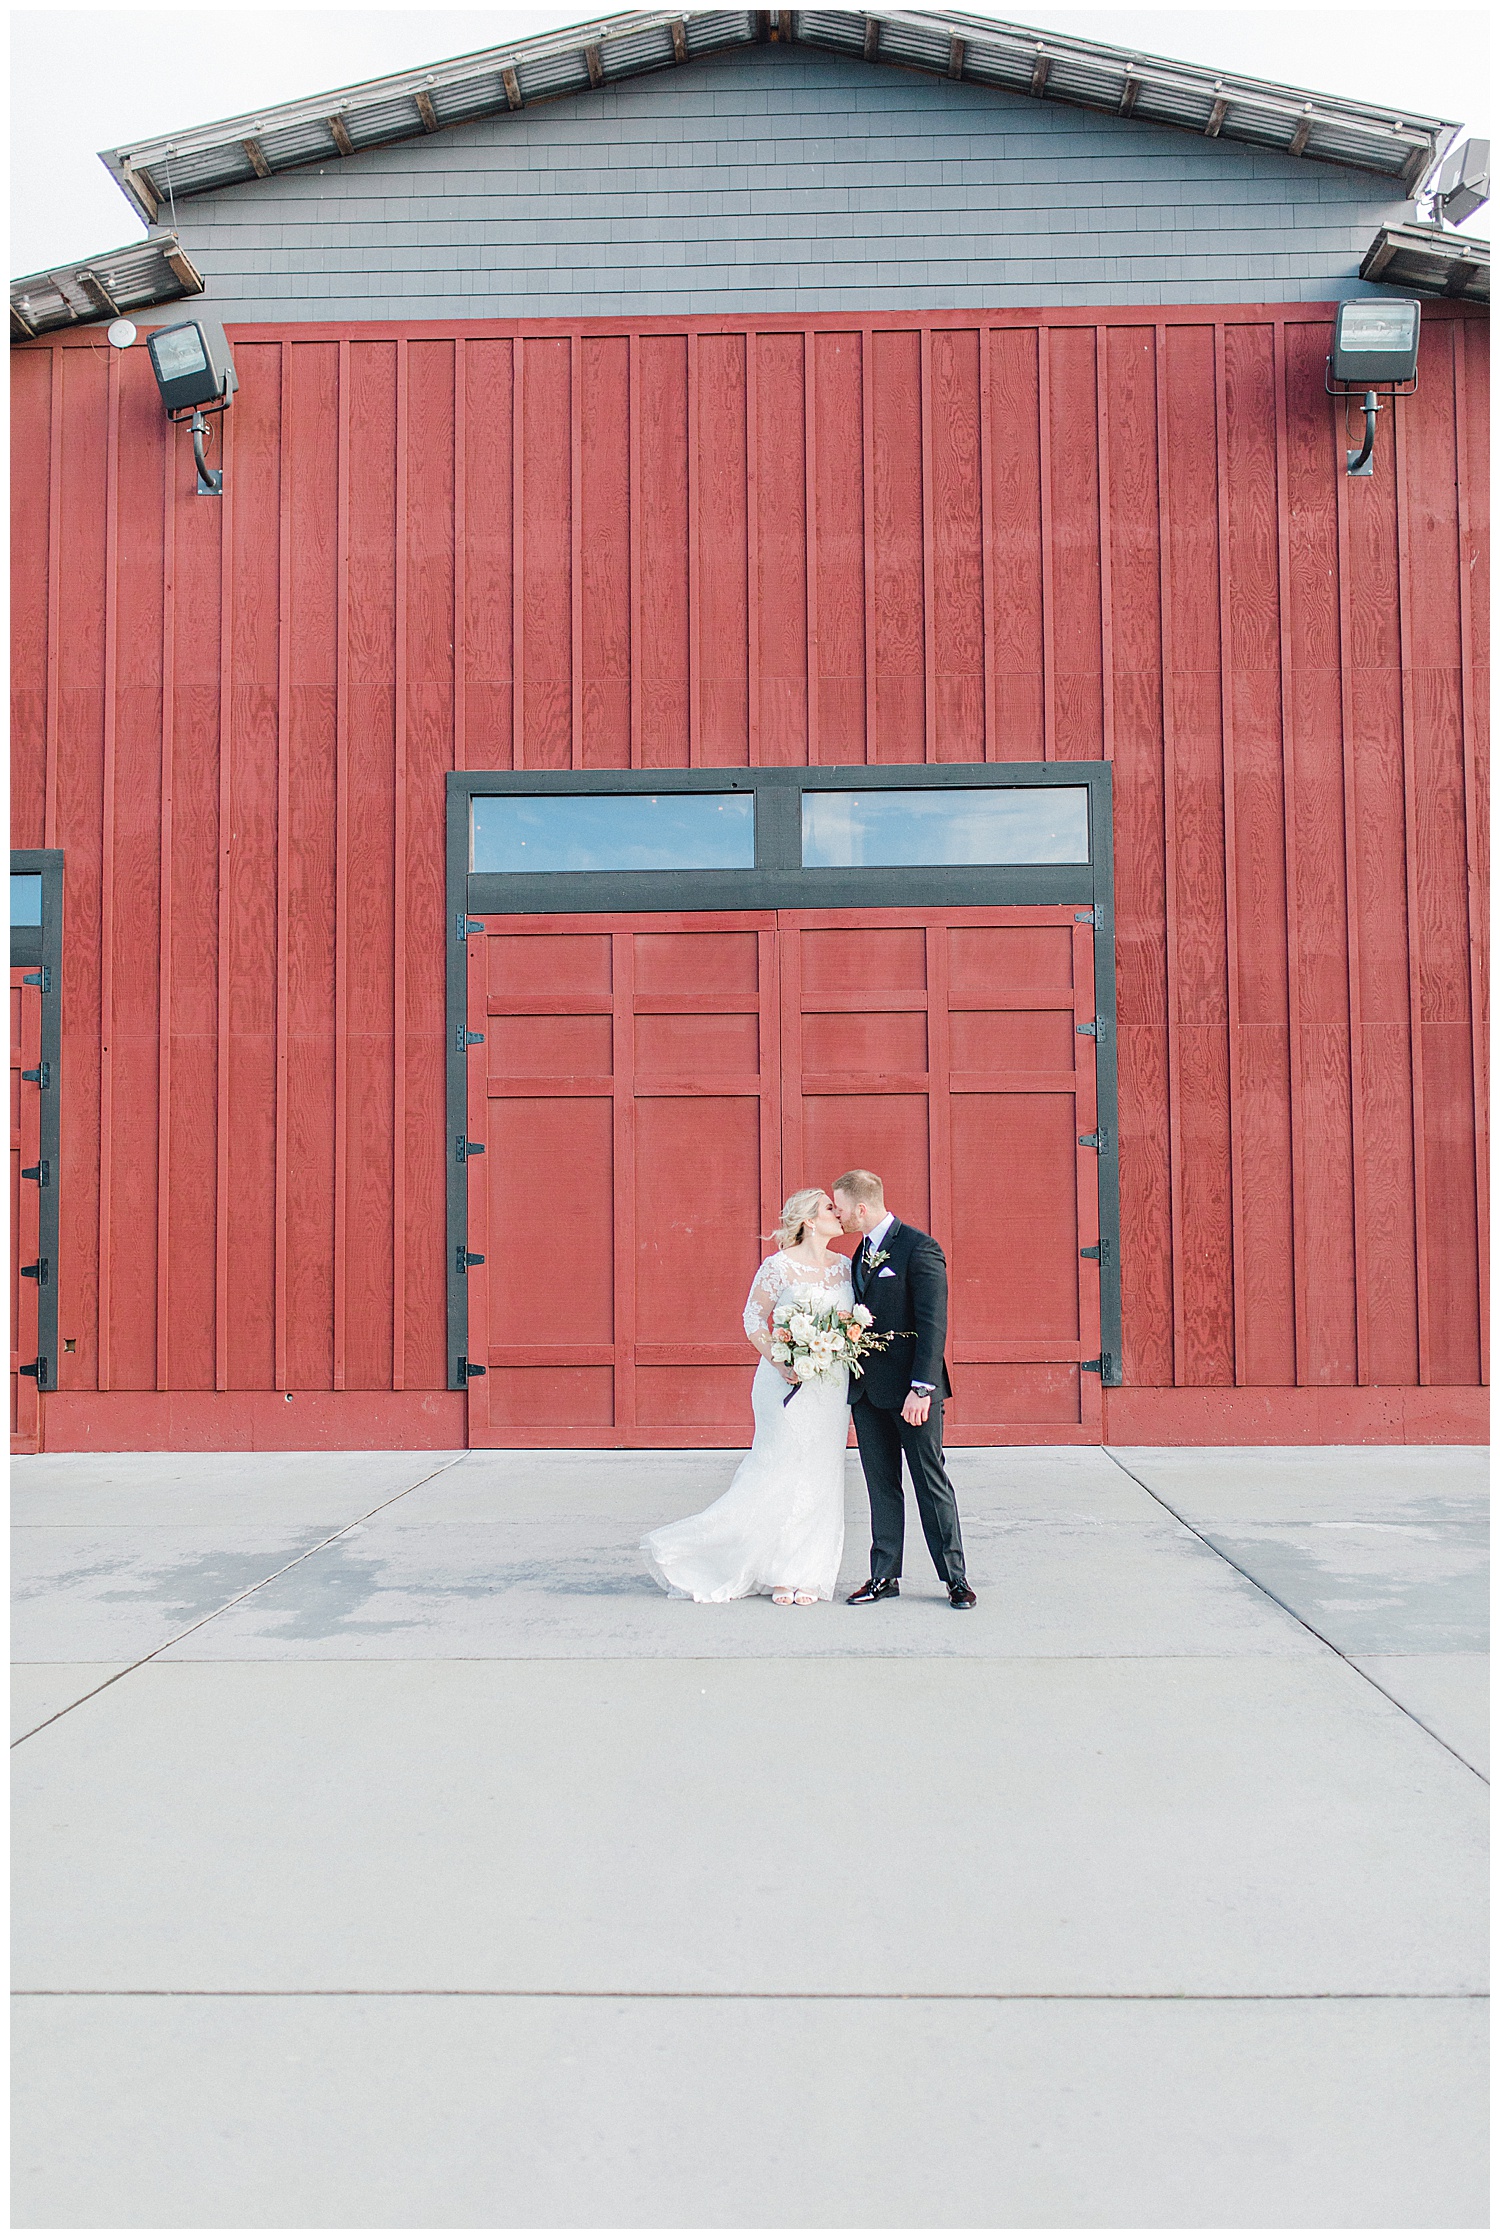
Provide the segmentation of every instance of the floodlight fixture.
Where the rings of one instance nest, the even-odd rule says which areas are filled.
[[[1457,226],[1486,203],[1490,193],[1490,145],[1487,139],[1472,138],[1451,151],[1445,158],[1430,191],[1442,218],[1446,223]]]
[[[1330,394],[1346,396],[1362,389],[1365,433],[1361,448],[1347,452],[1346,467],[1351,477],[1373,474],[1373,453],[1381,387],[1393,397],[1414,393],[1417,381],[1421,307],[1416,301],[1360,297],[1341,303],[1336,314],[1332,349],[1325,372],[1325,387]]]
[[[204,413],[223,414],[239,384],[227,343],[215,321],[196,319],[156,330],[148,339],[148,351],[163,404],[169,420],[191,419],[198,494],[222,495],[223,470],[208,467],[205,456],[207,425]]]

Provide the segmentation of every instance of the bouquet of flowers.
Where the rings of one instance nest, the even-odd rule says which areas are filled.
[[[847,1367],[852,1376],[862,1376],[866,1359],[890,1343],[890,1335],[873,1332],[871,1311],[861,1303],[844,1309],[820,1289],[796,1287],[783,1294],[772,1313],[770,1358],[776,1364],[789,1367],[798,1380],[783,1402],[786,1406],[805,1382],[832,1378],[840,1366]]]

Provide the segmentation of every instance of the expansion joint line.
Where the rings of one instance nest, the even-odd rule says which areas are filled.
[[[1358,1678],[1383,1696],[1486,1786],[1489,1780],[1457,1750],[1386,1689],[1296,1609],[1291,1606],[1218,1545],[1140,1477],[1130,1470],[1110,1448],[1100,1449],[1134,1483],[1216,1556],[1339,1658]]]
[[[879,2003],[1057,2004],[1148,2003],[1183,2005],[1330,2003],[1489,2002],[1484,1990],[1366,1990],[1207,1992],[1151,1991],[879,1991],[677,1990],[630,1988],[583,1989],[399,1988],[109,1988],[34,1988],[13,1990],[13,1998],[166,1999],[446,1999],[700,2002],[705,2003]]]
[[[248,1598],[256,1594],[400,1500],[455,1467],[468,1456],[462,1453],[403,1488],[308,1548],[280,1568],[234,1596],[143,1656],[12,1741],[13,1749],[161,1655]]]

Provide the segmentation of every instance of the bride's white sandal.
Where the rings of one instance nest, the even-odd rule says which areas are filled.
[[[777,1589],[772,1592],[773,1603],[779,1606],[791,1606],[797,1598],[792,1589]]]
[[[807,1606],[816,1603],[819,1598],[816,1593],[797,1589],[791,1597],[796,1606]]]

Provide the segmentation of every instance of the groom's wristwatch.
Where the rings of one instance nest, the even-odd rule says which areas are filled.
[[[930,1396],[935,1392],[934,1384],[912,1381],[911,1390],[923,1396]]]

